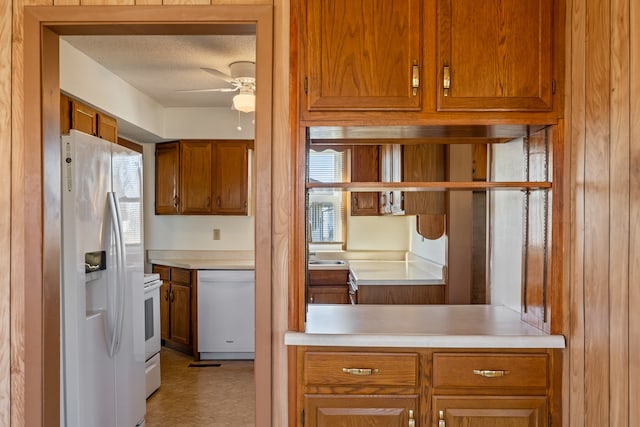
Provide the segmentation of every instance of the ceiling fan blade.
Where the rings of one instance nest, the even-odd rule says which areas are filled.
[[[220,70],[210,68],[202,67],[201,69],[213,75],[214,76],[219,78],[230,83],[234,82],[235,80],[230,76],[226,74],[219,71]]]
[[[201,89],[181,90],[177,90],[176,92],[188,93],[205,92],[234,92],[238,90],[238,87],[234,88],[219,88]]]

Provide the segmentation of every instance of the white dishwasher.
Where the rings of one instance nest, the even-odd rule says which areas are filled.
[[[198,270],[198,276],[197,289],[198,351],[202,360],[254,359],[254,343],[255,327],[254,322],[255,288],[255,270]]]

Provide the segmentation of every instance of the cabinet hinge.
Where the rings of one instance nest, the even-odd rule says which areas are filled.
[[[556,92],[556,80],[554,79],[552,79],[552,94],[555,94]]]
[[[303,409],[301,412],[301,426],[304,426],[305,422],[305,413]]]
[[[308,80],[307,76],[305,76],[304,81],[304,91],[306,95],[308,92]]]

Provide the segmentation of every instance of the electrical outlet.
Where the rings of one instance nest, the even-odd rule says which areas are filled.
[[[220,240],[220,229],[213,229],[213,240]]]

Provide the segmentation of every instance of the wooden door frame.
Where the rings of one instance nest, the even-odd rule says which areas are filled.
[[[59,71],[59,35],[154,34],[218,34],[242,28],[244,23],[255,29],[256,41],[257,112],[255,119],[256,190],[255,195],[255,251],[256,301],[261,302],[255,305],[255,366],[256,426],[269,426],[271,422],[272,294],[271,271],[272,258],[271,243],[271,177],[273,54],[273,5],[219,5],[215,6],[67,6],[63,7],[39,6],[24,8],[24,70],[16,70],[16,78],[23,77],[24,122],[16,125],[15,129],[22,129],[23,147],[15,156],[20,156],[24,166],[21,177],[25,192],[23,205],[12,212],[23,211],[24,243],[21,255],[24,261],[21,272],[24,276],[24,313],[16,309],[13,315],[23,319],[24,342],[17,344],[24,353],[25,375],[23,386],[25,425],[57,425],[59,418],[60,315],[59,308],[61,234],[60,230]]]

